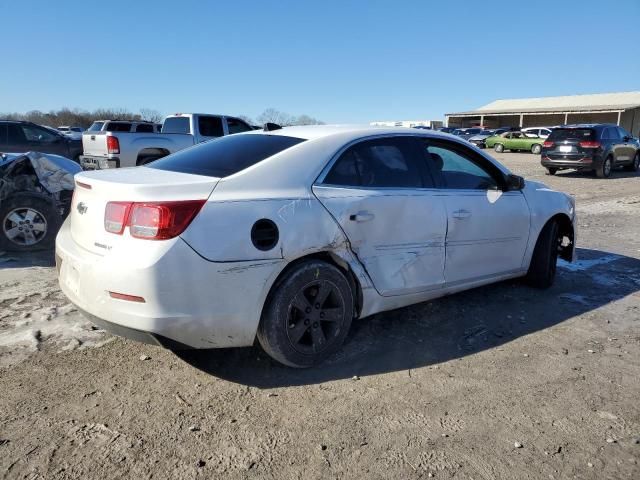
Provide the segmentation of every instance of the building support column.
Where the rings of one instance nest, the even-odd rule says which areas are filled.
[[[521,113],[519,117],[519,127],[522,128],[523,126],[523,114]]]
[[[621,113],[623,112],[619,111],[618,112],[617,121],[617,125],[620,126],[621,118]]]
[[[484,115],[481,115],[480,118],[480,126],[483,127],[484,127]]]
[[[565,113],[564,119],[564,123],[565,125],[568,124],[568,113]]]

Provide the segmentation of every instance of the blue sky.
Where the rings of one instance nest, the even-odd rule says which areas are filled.
[[[0,112],[56,109],[65,106],[72,108],[124,107],[133,111],[148,107],[166,113],[195,111],[256,116],[269,106],[293,114],[308,114],[329,123],[367,122],[375,120],[438,119],[448,112],[472,109],[499,98],[542,96],[640,90],[640,50],[638,39],[640,0],[574,1],[347,1],[250,1],[235,2],[112,0],[107,2],[0,0],[0,32],[4,44],[0,74]]]

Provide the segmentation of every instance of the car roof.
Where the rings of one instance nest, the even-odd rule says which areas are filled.
[[[555,128],[564,128],[568,129],[575,128],[594,128],[613,127],[617,127],[617,125],[616,124],[608,123],[585,123],[583,124],[576,124],[562,125]]]
[[[253,130],[242,134],[263,134],[287,136],[311,140],[329,137],[336,135],[343,137],[352,137],[354,140],[360,138],[368,136],[395,134],[408,134],[416,136],[425,136],[430,137],[439,136],[445,138],[453,138],[450,134],[445,133],[434,130],[421,129],[417,129],[409,127],[394,127],[376,126],[352,124],[345,124],[341,125],[319,125],[297,126],[283,127],[280,129],[267,131],[261,130]]]

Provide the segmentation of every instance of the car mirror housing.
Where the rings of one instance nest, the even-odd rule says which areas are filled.
[[[522,190],[525,185],[525,181],[523,177],[513,174],[509,174],[506,178],[506,191],[513,191]]]

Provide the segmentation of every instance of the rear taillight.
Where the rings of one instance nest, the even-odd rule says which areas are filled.
[[[543,147],[548,148],[552,147],[554,146],[554,142],[548,140],[543,143]]]
[[[107,136],[107,148],[108,154],[118,154],[120,153],[119,142],[118,138],[113,136]]]
[[[104,221],[104,227],[107,232],[118,234],[122,234],[126,226],[132,204],[131,202],[109,202],[106,207]]]
[[[188,226],[207,200],[189,200],[190,201],[154,202],[137,203],[133,202],[109,202],[105,211],[105,230],[117,234],[122,234],[125,227],[129,226],[131,237],[154,240],[161,240],[173,238],[181,234]]]
[[[583,148],[590,148],[595,149],[600,148],[601,145],[600,142],[596,141],[582,141],[578,144]]]

